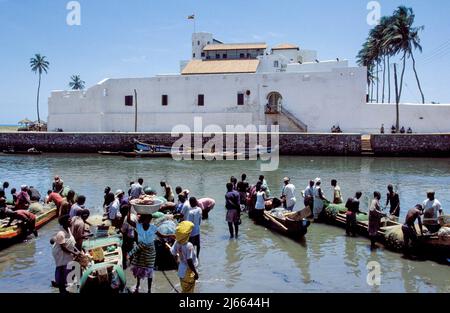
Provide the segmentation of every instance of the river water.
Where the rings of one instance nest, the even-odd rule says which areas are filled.
[[[247,217],[243,217],[239,240],[229,240],[227,226],[225,222],[224,198],[225,184],[231,175],[239,177],[242,172],[248,173],[250,183],[255,183],[260,173],[260,163],[256,161],[185,161],[179,162],[169,159],[129,159],[118,157],[103,157],[95,155],[50,155],[40,156],[0,156],[0,181],[8,180],[15,187],[25,184],[36,186],[44,195],[55,175],[61,175],[66,185],[87,196],[87,206],[95,213],[100,213],[104,188],[107,184],[114,189],[127,189],[130,181],[143,177],[146,185],[153,186],[159,190],[159,181],[164,179],[174,187],[180,185],[199,198],[206,196],[216,199],[217,205],[210,215],[210,219],[201,225],[202,247],[197,292],[450,292],[450,266],[439,264],[432,261],[415,261],[404,259],[401,255],[381,248],[372,252],[365,238],[347,238],[343,229],[320,224],[312,224],[304,241],[297,242],[255,225]],[[300,198],[299,190],[305,188],[309,178],[322,177],[324,191],[329,199],[331,191],[329,180],[337,178],[345,197],[350,197],[357,189],[363,191],[365,202],[373,191],[380,190],[385,201],[387,183],[392,183],[399,192],[402,205],[402,219],[407,209],[424,200],[426,189],[433,188],[448,215],[450,200],[450,159],[369,158],[349,157],[281,157],[279,170],[265,173],[268,183],[275,196],[279,194],[283,177],[290,176]],[[57,221],[53,221],[42,229],[39,237],[0,251],[0,292],[55,292],[50,285],[55,270],[49,240],[58,229]],[[376,286],[367,285],[367,263],[377,261],[381,266],[381,284]],[[153,292],[174,292],[162,273],[157,273],[154,282]],[[168,272],[168,278],[179,288],[176,272]],[[133,287],[134,281],[128,272],[128,284]]]

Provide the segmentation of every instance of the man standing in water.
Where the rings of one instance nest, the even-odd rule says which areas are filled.
[[[423,203],[424,215],[424,219],[423,223],[431,233],[436,233],[440,229],[439,218],[443,213],[442,207],[440,202],[435,198],[435,193],[432,189],[427,192],[427,199]]]
[[[144,193],[143,189],[143,185],[144,181],[142,178],[139,178],[137,183],[133,183],[131,186],[130,191],[130,200],[137,199]]]
[[[230,235],[230,239],[235,238],[233,237],[238,237],[239,230],[240,210],[240,197],[239,193],[235,190],[233,190],[233,183],[227,183],[226,188],[227,188],[227,192],[225,196],[227,214],[226,212],[226,220],[228,224]],[[234,230],[233,228],[234,225]]]
[[[64,190],[64,183],[62,179],[59,176],[55,176],[54,179],[54,181],[52,185],[52,191],[57,193],[62,194]]]
[[[358,191],[356,193],[354,198],[349,198],[346,204],[346,208],[349,210],[346,213],[346,233],[348,236],[353,235],[351,236],[356,236],[357,232],[357,214],[358,214],[362,213],[359,208],[360,208],[360,199],[362,195],[362,192]]]
[[[387,188],[388,190],[386,203],[386,207],[390,204],[390,215],[398,219],[400,215],[400,202],[399,195],[394,190],[393,185],[389,184]]]
[[[199,257],[201,245],[200,244],[200,227],[202,219],[202,209],[198,206],[198,201],[195,197],[191,197],[189,200],[190,208],[185,219],[186,220],[191,222],[195,225],[190,235],[189,242],[191,242],[196,248],[197,253],[197,257]]]
[[[416,206],[408,211],[405,221],[405,223],[402,227],[402,229],[404,240],[404,248],[405,254],[408,254],[410,246],[410,240],[413,246],[417,240],[417,233],[415,225],[416,218],[418,221],[419,226],[422,236],[423,234],[423,229],[422,224],[421,215],[423,215],[423,209],[422,205],[418,204]]]
[[[295,207],[296,202],[295,193],[295,186],[290,182],[290,178],[285,176],[284,181],[285,186],[283,188],[281,197],[284,202],[285,200],[286,208],[289,211],[293,211]]]
[[[247,176],[244,172],[241,176],[241,181],[238,182],[237,187],[237,191],[239,192],[240,196],[240,204],[246,206],[247,197],[247,193],[249,189],[249,183],[246,181],[247,177]]]
[[[374,191],[374,198],[371,203],[370,209],[369,210],[369,214],[368,231],[371,242],[371,247],[373,250],[376,246],[376,239],[378,235],[378,232],[380,228],[381,218],[387,215],[382,212],[382,211],[380,203],[381,195],[381,193],[376,191],[375,193]]]
[[[305,190],[304,191],[304,203],[305,207],[306,207],[310,206],[311,212],[314,205],[314,181],[310,179],[309,184]]]
[[[343,200],[340,187],[337,185],[337,181],[338,180],[334,179],[331,181],[331,185],[333,188],[333,204],[342,204],[343,202]]]

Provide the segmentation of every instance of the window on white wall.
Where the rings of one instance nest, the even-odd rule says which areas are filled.
[[[275,61],[274,62],[274,67],[277,68],[279,67],[279,61],[277,60]]]
[[[164,95],[166,94],[162,95],[161,102],[162,100],[162,106],[168,106],[168,95]]]
[[[241,92],[237,94],[237,105],[244,105],[244,93],[241,93]]]
[[[199,94],[198,97],[198,106],[204,106],[204,96],[203,94]]]
[[[133,97],[132,95],[129,95],[125,96],[125,106],[133,106]]]

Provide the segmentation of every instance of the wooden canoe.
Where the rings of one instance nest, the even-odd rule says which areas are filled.
[[[121,236],[117,235],[100,238],[97,238],[85,240],[83,244],[83,248],[87,253],[91,261],[89,265],[83,269],[81,278],[78,286],[71,286],[68,290],[73,293],[96,293],[100,292],[115,293],[121,292],[125,288],[126,282],[126,276],[123,268],[122,241]],[[113,289],[111,282],[116,281],[116,285]]]
[[[137,157],[148,158],[165,158],[172,157],[172,155],[170,151],[168,152],[152,152],[154,151],[147,152],[135,150],[134,152],[135,152]]]
[[[17,223],[7,228],[5,227],[0,227],[0,245],[6,244],[12,241],[17,240],[24,239],[24,234],[22,234],[22,229]],[[47,208],[46,212],[36,217],[36,229],[38,230],[48,223],[56,217],[58,212],[56,207],[52,206],[51,208]],[[6,223],[10,219],[6,219],[4,222]]]
[[[161,152],[170,153],[172,149],[171,147],[167,146],[159,145],[155,145],[141,142],[135,139],[134,140],[135,147],[137,151],[146,152]]]
[[[117,152],[105,151],[98,151],[98,154],[106,156],[120,156],[121,154],[121,152]]]
[[[434,253],[440,255],[446,255],[450,258],[450,238],[448,237],[437,236],[436,234],[428,235],[426,234],[422,236],[420,235],[420,231],[418,231],[419,237],[418,235],[417,249],[429,253]],[[398,251],[403,251],[403,242],[393,242],[389,236],[390,232],[395,229],[401,232],[401,227],[403,224],[392,220],[388,217],[383,217],[380,224],[381,226],[378,232],[378,240],[384,245],[391,250]],[[332,205],[334,210],[326,212],[329,205],[326,205],[322,215],[325,222],[338,226],[345,229],[346,227],[346,212],[347,210],[344,205]],[[357,220],[357,230],[358,234],[368,237],[368,225],[367,214],[366,216],[359,214]],[[424,225],[424,231],[427,229]]]
[[[136,150],[132,152],[120,152],[120,155],[125,157],[132,158],[138,158],[136,157],[145,158],[163,158],[172,157],[171,153],[163,152],[145,152]]]
[[[8,150],[4,150],[3,152],[4,154],[13,155],[40,155],[43,153],[40,151],[20,151]]]
[[[308,207],[301,211],[286,214],[285,213],[283,217],[277,216],[273,214],[269,211],[264,211],[264,216],[265,226],[287,236],[295,239],[299,239],[305,236],[310,223],[306,218],[311,214],[311,210]]]

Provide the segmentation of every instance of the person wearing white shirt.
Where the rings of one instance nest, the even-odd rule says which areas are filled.
[[[295,192],[295,186],[290,182],[290,178],[285,176],[284,181],[285,186],[283,187],[282,194],[282,198],[285,202],[286,206],[286,210],[293,211],[296,203]]]
[[[435,193],[432,189],[427,192],[427,199],[423,203],[424,214],[423,225],[425,225],[430,232],[435,233],[439,230],[440,226],[439,222],[439,218],[443,213],[442,207],[440,202],[435,198]]]
[[[120,205],[121,207],[120,201],[118,197],[122,194],[123,194],[123,191],[119,190],[118,190],[115,195],[115,199],[114,200],[107,208],[107,216],[113,226],[120,228],[120,222],[122,217],[120,211]]]

